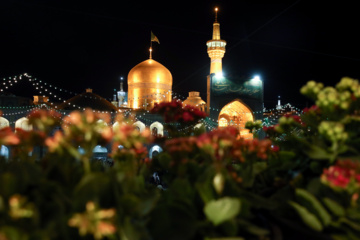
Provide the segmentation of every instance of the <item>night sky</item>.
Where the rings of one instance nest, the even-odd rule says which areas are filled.
[[[206,77],[209,73],[210,62],[206,49],[206,41],[211,39],[215,5],[219,7],[218,19],[221,27],[221,38],[227,41],[226,53],[223,59],[224,76],[249,76],[259,75],[264,82],[265,88],[265,107],[272,108],[276,103],[277,96],[281,96],[283,103],[290,103],[301,108],[311,103],[299,95],[299,89],[309,80],[320,81],[332,86],[344,76],[359,78],[360,72],[359,39],[358,34],[360,22],[358,8],[343,1],[327,1],[321,5],[313,5],[315,1],[266,1],[266,5],[258,1],[185,1],[119,1],[115,4],[107,1],[88,2],[47,0],[41,1],[30,0],[16,1],[2,0],[0,6],[0,78],[18,75],[25,72],[37,78],[61,88],[80,93],[89,87],[96,93],[110,100],[115,89],[119,90],[120,76],[126,77],[131,68],[149,57],[150,34],[151,30],[158,38],[161,44],[153,43],[153,58],[168,68],[173,76],[173,91],[186,97],[189,91],[199,91],[206,101]],[[29,96],[36,95],[36,91],[24,84],[8,90],[17,95]]]

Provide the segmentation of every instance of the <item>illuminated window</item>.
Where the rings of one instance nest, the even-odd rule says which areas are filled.
[[[32,125],[29,124],[29,120],[25,117],[18,119],[15,123],[15,128],[20,128],[26,131],[28,131],[32,130]]]
[[[9,121],[6,119],[2,117],[0,117],[0,129],[4,128],[9,126]]]
[[[227,119],[222,117],[222,118],[219,119],[219,127],[225,127],[229,125],[229,123]]]
[[[143,132],[145,129],[145,124],[140,121],[135,122],[133,125],[136,127],[134,128],[140,132]]]
[[[150,148],[149,153],[149,157],[150,159],[154,157],[158,154],[164,150],[158,145],[154,145],[154,146]]]
[[[150,126],[150,130],[154,136],[155,131],[154,133],[155,130],[153,129],[156,129],[156,135],[161,136],[163,136],[164,132],[164,128],[162,124],[161,123],[156,121],[157,122],[152,123]]]
[[[153,136],[157,136],[158,134],[158,129],[155,127],[153,127],[151,131]]]
[[[237,128],[239,130],[241,138],[251,139],[253,138],[252,133],[249,133],[249,129],[245,129],[245,123],[248,121],[254,121],[254,118],[251,109],[239,100],[234,100],[223,107],[220,112],[218,120],[219,120],[219,127],[233,126]]]

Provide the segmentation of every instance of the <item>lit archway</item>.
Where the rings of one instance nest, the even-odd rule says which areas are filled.
[[[150,148],[149,153],[149,158],[151,159],[164,150],[158,145],[154,145],[154,146]]]
[[[145,129],[145,124],[140,121],[135,122],[133,125],[136,126],[134,127],[140,131],[138,132],[143,132]]]
[[[236,127],[239,131],[242,138],[251,139],[253,138],[252,132],[251,134],[248,129],[245,129],[245,123],[248,121],[254,121],[254,117],[251,109],[240,100],[236,99],[223,107],[220,112],[218,120],[219,124],[219,127],[223,127],[232,126]]]
[[[150,125],[150,129],[151,133],[155,133],[156,130],[156,135],[163,136],[164,129],[163,125],[159,122],[155,121],[157,122],[155,122]]]
[[[3,117],[0,117],[0,129],[7,127],[9,127],[9,121]]]
[[[28,118],[24,117],[19,119],[15,122],[15,128],[19,128],[26,131],[31,131],[33,129],[32,125],[29,124],[29,122]]]

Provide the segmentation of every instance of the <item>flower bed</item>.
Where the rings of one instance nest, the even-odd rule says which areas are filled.
[[[164,103],[156,106],[151,112],[162,114],[168,124],[168,138],[154,138],[147,129],[141,133],[119,116],[117,120],[120,124],[114,129],[108,126],[110,119],[108,115],[93,113],[90,109],[83,112],[73,112],[60,123],[58,114],[52,111],[38,110],[30,114],[29,121],[35,128],[31,131],[13,131],[9,128],[0,129],[0,145],[12,146],[10,160],[0,159],[0,240],[27,239],[154,239],[158,240],[181,239],[233,239],[360,239],[360,153],[360,124],[359,107],[360,87],[357,80],[344,78],[333,88],[311,81],[300,90],[317,104],[307,110],[300,116],[283,116],[277,126],[263,128],[267,137],[263,139],[245,140],[240,138],[238,130],[231,127],[219,129],[209,132],[193,131],[193,126],[206,116],[195,108],[189,107],[183,108],[179,102]],[[110,166],[92,160],[94,147],[98,145],[112,145],[110,156],[114,164]],[[159,141],[164,151],[151,159],[147,159],[147,145]],[[39,146],[46,149],[40,159],[28,154]],[[254,134],[261,125],[259,121],[245,124]],[[153,173],[160,177],[153,182]],[[61,130],[53,132],[59,125]]]

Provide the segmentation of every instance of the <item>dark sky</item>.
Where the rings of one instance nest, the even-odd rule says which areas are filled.
[[[79,93],[90,87],[98,94],[110,100],[115,88],[119,89],[120,76],[126,77],[131,68],[149,58],[150,30],[157,36],[161,44],[153,43],[153,58],[168,68],[173,76],[173,91],[186,97],[188,91],[200,91],[202,98],[206,99],[206,77],[209,72],[210,61],[206,51],[206,41],[211,39],[215,5],[220,8],[218,16],[221,28],[221,38],[227,41],[227,49],[223,62],[223,69],[225,76],[249,76],[258,75],[263,79],[265,86],[265,106],[269,108],[275,106],[278,94],[282,97],[283,103],[288,102],[303,108],[307,101],[299,93],[299,88],[309,80],[320,81],[332,86],[344,76],[359,78],[360,72],[359,39],[358,35],[360,21],[358,8],[347,1],[326,1],[319,5],[314,5],[317,1],[241,1],[148,1],[144,3],[140,1],[103,1],[91,2],[46,0],[40,1],[31,0],[15,1],[2,0],[0,6],[0,78],[13,76],[26,72],[50,84]],[[33,95],[37,93],[24,83],[9,90],[18,95]]]

